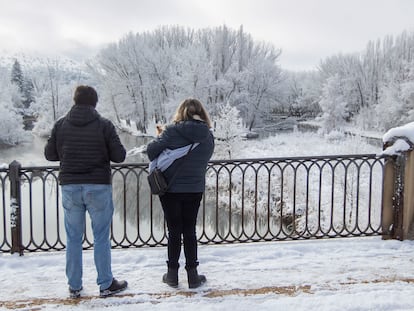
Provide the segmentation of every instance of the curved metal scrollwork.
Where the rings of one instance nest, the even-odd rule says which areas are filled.
[[[206,191],[200,207],[197,229],[199,242],[204,244],[322,238],[381,235],[381,203],[385,157],[371,154],[359,155],[249,159],[209,161],[206,175]],[[112,166],[113,194],[115,209],[111,233],[112,247],[119,248],[167,245],[166,226],[158,197],[151,195],[147,183],[148,163],[130,163]],[[61,250],[65,248],[65,237],[60,190],[58,183],[58,167],[22,167],[20,172],[22,246],[25,251]],[[0,213],[1,220],[0,235],[0,251],[9,252],[11,248],[10,223],[10,200],[8,195],[10,180],[7,169],[0,169],[0,186],[2,190]],[[88,221],[85,228],[84,249],[93,248],[93,238]]]

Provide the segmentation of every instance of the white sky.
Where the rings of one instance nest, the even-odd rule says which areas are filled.
[[[362,51],[369,40],[375,40],[390,34],[397,35],[405,30],[414,31],[414,1],[410,0],[163,0],[89,0],[85,1],[71,0],[22,0],[16,1],[0,0],[0,53],[46,53],[51,56],[64,54],[69,57],[80,59],[93,56],[99,48],[108,43],[117,41],[130,31],[135,32],[150,31],[161,25],[178,25],[187,26],[195,29],[219,26],[224,24],[236,30],[240,25],[257,40],[264,40],[272,43],[283,50],[280,63],[284,69],[301,70],[314,69],[322,58],[336,54]]]

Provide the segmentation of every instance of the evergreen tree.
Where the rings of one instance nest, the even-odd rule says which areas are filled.
[[[27,79],[24,79],[23,83],[22,96],[22,101],[24,108],[29,108],[32,102],[36,101],[35,100],[33,93],[34,91],[34,86],[31,80]]]
[[[11,82],[17,86],[20,96],[19,101],[14,104],[18,107],[26,108],[27,109],[34,100],[33,92],[34,88],[33,84],[30,80],[25,78],[19,62],[16,58],[12,67],[11,74]]]
[[[17,59],[15,59],[15,61],[12,67],[11,74],[11,82],[17,85],[20,91],[22,91],[24,82],[22,68],[21,70],[21,66]]]

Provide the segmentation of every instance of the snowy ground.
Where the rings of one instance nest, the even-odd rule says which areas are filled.
[[[112,252],[114,274],[118,279],[128,279],[129,288],[118,296],[105,299],[98,298],[98,289],[95,283],[96,275],[93,263],[93,252],[84,251],[84,285],[83,298],[79,300],[69,300],[64,270],[65,252],[27,253],[22,257],[8,254],[0,254],[0,310],[16,309],[21,310],[170,310],[278,310],[287,311],[316,310],[321,311],[414,310],[414,241],[384,241],[379,237],[370,238],[277,242],[225,245],[199,246],[200,272],[207,276],[208,282],[198,290],[188,290],[184,270],[180,269],[180,285],[178,289],[171,289],[160,281],[165,270],[166,248],[117,249]],[[366,153],[381,153],[382,148],[364,144],[357,139],[330,138],[331,143],[328,147],[316,135],[304,133],[280,134],[266,139],[261,142],[243,141],[238,146],[237,158],[255,158],[259,149],[261,157],[339,154]]]
[[[113,268],[116,278],[127,279],[130,285],[126,291],[114,297],[103,299],[97,297],[98,290],[94,281],[96,277],[91,251],[84,251],[84,285],[83,298],[79,300],[69,300],[64,272],[65,252],[27,253],[23,257],[7,254],[0,255],[0,310],[18,309],[23,310],[199,310],[316,310],[320,311],[367,310],[414,310],[414,241],[383,240],[379,237],[366,238],[276,242],[224,245],[203,245],[199,247],[200,266],[199,271],[207,276],[208,282],[198,290],[188,290],[184,270],[180,269],[180,284],[178,289],[172,289],[160,281],[165,269],[166,248],[150,248],[113,250]]]

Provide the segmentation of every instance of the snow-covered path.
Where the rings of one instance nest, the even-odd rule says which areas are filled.
[[[105,299],[97,298],[96,275],[93,264],[93,252],[84,251],[84,287],[82,300],[67,300],[67,287],[64,272],[65,252],[33,253],[22,256],[4,254],[0,255],[0,310],[16,309],[23,310],[181,310],[317,310],[321,311],[350,310],[414,310],[414,241],[384,241],[379,237],[346,239],[275,242],[244,244],[199,246],[200,272],[207,276],[208,282],[197,290],[188,290],[184,269],[180,269],[180,284],[178,289],[171,289],[160,281],[165,269],[166,248],[156,248],[113,250],[113,268],[115,277],[129,280],[129,289],[118,296]]]

